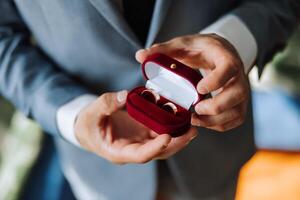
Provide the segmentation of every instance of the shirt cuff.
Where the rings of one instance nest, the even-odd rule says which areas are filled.
[[[228,41],[234,46],[238,53],[243,63],[245,72],[247,73],[250,71],[253,64],[256,58],[258,49],[257,48],[257,44],[255,38],[247,27],[237,16],[231,15],[227,15],[211,25],[206,28],[199,33],[203,34],[214,33],[222,37]]]
[[[96,99],[97,99],[97,96],[88,94],[86,94],[80,96],[65,104],[59,108],[56,114],[56,118],[58,129],[63,137],[64,138],[71,143],[79,147],[81,147],[80,143],[78,141],[75,136],[74,125],[76,119],[80,111],[89,104]]]

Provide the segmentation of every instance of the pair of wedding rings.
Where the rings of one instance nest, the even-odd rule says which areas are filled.
[[[160,95],[158,93],[151,89],[146,89],[141,92],[141,96],[148,100],[149,101],[155,104],[158,104],[160,100]],[[165,103],[160,107],[164,110],[170,113],[176,114],[178,111],[177,107],[174,103],[170,102],[166,102],[168,103]]]

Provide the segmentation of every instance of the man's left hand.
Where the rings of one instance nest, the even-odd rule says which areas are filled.
[[[203,100],[196,105],[195,108],[196,113],[193,114],[191,123],[192,125],[204,127],[218,131],[224,132],[239,126],[244,122],[246,116],[250,90],[248,79],[244,71],[243,65],[238,53],[232,45],[225,39],[215,34],[198,34],[194,35],[178,37],[163,43],[153,45],[151,48],[140,50],[136,53],[136,58],[141,64],[145,59],[146,57],[154,53],[163,53],[178,60],[195,69],[202,69],[208,74],[197,84],[197,89],[200,94],[206,94],[218,90],[218,94],[211,98]]]

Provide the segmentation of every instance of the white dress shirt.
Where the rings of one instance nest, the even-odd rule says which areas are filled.
[[[237,17],[233,15],[227,15],[208,27],[201,31],[202,34],[207,33],[214,33],[224,38],[232,44],[238,52],[241,59],[243,63],[245,72],[248,73],[250,70],[256,58],[257,52],[257,44],[252,34],[243,22]],[[58,128],[61,134],[66,140],[75,145],[81,147],[77,140],[74,133],[74,124],[78,114],[86,106],[97,98],[97,96],[88,94],[77,97],[59,108],[57,112],[57,122]]]

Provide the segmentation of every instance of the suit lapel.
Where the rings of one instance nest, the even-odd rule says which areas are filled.
[[[107,21],[118,31],[121,35],[135,46],[138,48],[141,48],[141,44],[138,39],[135,35],[122,15],[119,10],[116,6],[113,1],[109,0],[89,0],[91,3]]]
[[[114,3],[110,0],[89,0],[91,3],[108,22],[126,39],[138,48],[142,48],[143,45],[140,42],[122,15],[119,10]],[[154,11],[151,22],[147,39],[146,43],[146,47],[151,46],[155,39],[166,16],[169,7],[172,0],[156,0]]]
[[[156,0],[154,11],[151,22],[147,39],[146,43],[146,47],[150,47],[153,43],[164,21],[167,14],[167,12],[172,0]]]

